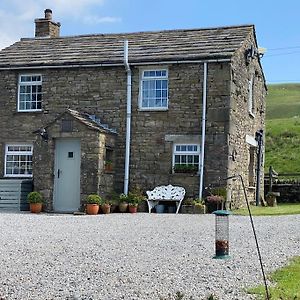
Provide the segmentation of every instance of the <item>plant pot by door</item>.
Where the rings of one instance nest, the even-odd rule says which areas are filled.
[[[30,209],[31,213],[40,213],[42,210],[42,203],[30,203]]]
[[[86,208],[87,214],[91,215],[95,215],[98,214],[99,209],[99,205],[97,204],[87,204]]]
[[[137,208],[139,207],[135,206],[129,205],[129,212],[132,213],[137,213]]]
[[[101,204],[101,209],[104,214],[109,214],[110,213],[111,205],[109,204],[103,204],[102,206]]]
[[[122,213],[126,212],[128,207],[128,203],[124,202],[120,202],[122,203],[119,203],[119,211]]]

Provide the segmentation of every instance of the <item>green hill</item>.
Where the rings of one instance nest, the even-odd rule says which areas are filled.
[[[267,107],[266,116],[266,146],[265,169],[266,173],[271,164],[278,173],[300,173],[300,83],[298,84],[286,84],[268,85],[268,94],[266,100]]]

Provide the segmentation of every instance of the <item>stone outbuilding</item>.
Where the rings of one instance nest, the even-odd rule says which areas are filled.
[[[239,180],[224,180],[234,175],[241,175],[245,183],[249,199],[254,200],[259,183],[263,181],[263,140],[264,132],[266,84],[260,61],[261,57],[253,25],[214,28],[116,34],[101,34],[60,37],[60,23],[52,21],[52,10],[46,9],[44,18],[35,20],[36,29],[34,38],[25,38],[0,51],[0,180],[8,180],[32,179],[35,190],[41,191],[46,199],[46,210],[67,212],[81,209],[87,194],[97,193],[105,197],[113,191],[126,193],[138,185],[144,192],[158,185],[174,184],[185,187],[187,197],[198,197],[205,195],[205,187],[222,185],[227,191],[227,201],[232,206],[241,206],[242,189]],[[0,209],[4,205],[0,198]]]

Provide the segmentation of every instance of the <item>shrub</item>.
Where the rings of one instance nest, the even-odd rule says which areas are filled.
[[[136,206],[145,199],[145,197],[141,188],[137,187],[134,187],[128,194],[128,200],[129,204]]]
[[[43,197],[41,193],[39,192],[33,191],[35,192],[30,192],[27,196],[28,203],[43,203]]]
[[[213,203],[218,204],[223,202],[224,201],[224,197],[219,195],[209,195],[211,196],[207,196],[206,201],[209,203]]]
[[[204,199],[198,198],[193,200],[193,205],[198,206],[204,206],[205,204],[205,203]]]
[[[88,196],[86,202],[88,204],[95,204],[99,205],[101,204],[101,200],[102,200],[100,196],[96,194],[91,194],[89,195]]]
[[[127,195],[123,193],[122,192],[119,196],[119,201],[120,203],[125,202],[127,203],[128,201],[128,195]]]

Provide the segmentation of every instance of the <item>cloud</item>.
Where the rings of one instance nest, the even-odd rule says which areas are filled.
[[[110,16],[105,17],[101,17],[90,15],[88,16],[86,16],[83,18],[83,22],[86,24],[91,25],[103,23],[114,23],[121,22],[122,20],[121,18],[115,17],[108,17]]]
[[[81,22],[87,25],[95,25],[101,23],[111,23],[120,22],[122,19],[111,16],[104,16],[100,17],[93,14],[96,9],[104,5],[107,0],[28,0],[24,1],[16,0],[0,0],[0,49],[9,45],[23,37],[32,37],[34,30],[34,18],[44,18],[44,9],[49,8],[53,10],[54,20],[64,23],[64,20],[76,20],[77,23]]]

